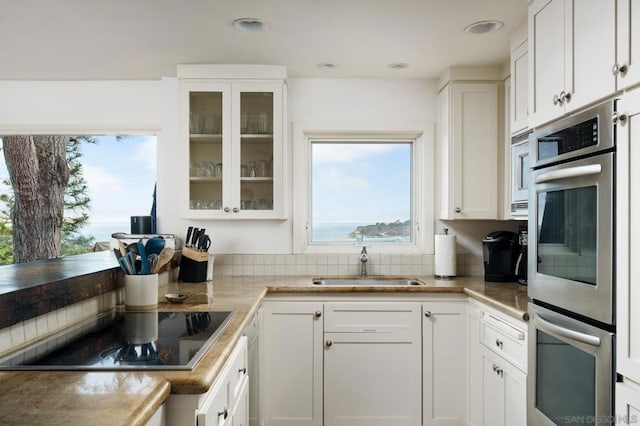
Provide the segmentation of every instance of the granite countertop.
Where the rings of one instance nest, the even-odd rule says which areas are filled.
[[[313,285],[310,277],[215,277],[213,282],[192,284],[186,283],[172,283],[160,288],[160,295],[171,292],[192,294],[183,304],[169,304],[162,298],[159,304],[159,311],[237,311],[227,327],[192,371],[101,372],[18,372],[0,373],[0,424],[21,424],[26,421],[34,425],[64,424],[69,425],[136,425],[145,424],[170,393],[195,394],[206,392],[210,388],[243,331],[264,298],[268,293],[381,293],[463,293],[518,319],[527,320],[527,287],[512,283],[485,283],[481,277],[464,277],[448,280],[435,279],[431,277],[415,277],[425,282],[426,286],[386,287],[334,287]]]

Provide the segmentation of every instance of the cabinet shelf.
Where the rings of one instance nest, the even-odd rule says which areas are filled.
[[[208,177],[192,176],[188,179],[192,182],[217,182],[221,183],[223,178],[219,177]]]
[[[273,141],[273,134],[241,134],[241,138],[242,142],[267,143],[272,143]]]
[[[241,180],[242,182],[246,182],[265,183],[269,183],[273,182],[273,177],[242,177]]]
[[[221,143],[222,141],[222,134],[190,134],[189,137],[190,141],[196,143]]]

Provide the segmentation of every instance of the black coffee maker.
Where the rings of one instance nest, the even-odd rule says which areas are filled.
[[[515,269],[520,247],[517,234],[509,231],[495,231],[487,235],[483,241],[483,251],[485,274],[485,281],[492,282],[512,282],[516,281]]]
[[[527,285],[528,248],[528,230],[526,225],[519,227],[518,237],[519,245],[519,253],[516,261],[515,272],[518,283]]]

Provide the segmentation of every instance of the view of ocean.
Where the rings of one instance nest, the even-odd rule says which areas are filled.
[[[130,223],[99,223],[95,224],[89,224],[79,233],[86,237],[93,237],[95,240],[95,242],[107,242],[111,241],[111,234],[118,232],[122,232],[129,233],[131,228]]]

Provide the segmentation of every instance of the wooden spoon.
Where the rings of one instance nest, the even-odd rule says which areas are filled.
[[[159,272],[165,265],[171,261],[175,253],[174,249],[169,247],[163,248],[158,256],[158,260],[155,266],[151,272],[155,274]]]

